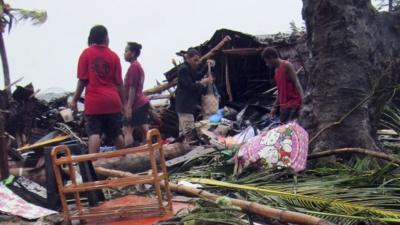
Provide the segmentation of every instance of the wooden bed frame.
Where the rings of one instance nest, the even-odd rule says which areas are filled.
[[[52,149],[51,156],[58,189],[60,196],[65,221],[90,219],[102,217],[125,217],[138,216],[142,217],[163,215],[168,211],[172,211],[172,197],[168,183],[168,177],[159,130],[153,129],[147,133],[147,144],[142,146],[103,153],[96,153],[76,156],[72,156],[69,148],[64,145],[58,146]],[[148,152],[151,164],[151,174],[120,178],[103,180],[99,181],[81,183],[77,184],[75,173],[76,173],[74,165],[80,162],[97,160],[101,158],[107,158],[122,157],[128,154],[140,153],[141,152]],[[154,185],[156,196],[153,203],[145,205],[118,206],[110,208],[97,208],[83,207],[81,202],[80,193],[81,192],[110,188],[129,186],[139,184],[150,184]],[[72,192],[75,200],[76,210],[69,210],[65,195]],[[66,165],[68,169],[66,170],[71,180],[71,184],[67,185],[64,184],[61,173],[61,165]],[[161,171],[159,171],[157,166],[156,151],[159,151],[159,160]],[[162,192],[160,183],[164,181],[165,184]],[[163,202],[163,194],[167,202]]]

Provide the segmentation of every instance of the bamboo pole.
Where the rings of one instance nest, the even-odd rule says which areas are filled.
[[[267,218],[276,219],[285,222],[298,224],[303,225],[334,225],[334,223],[312,216],[300,213],[272,208],[258,203],[242,200],[237,199],[229,198],[234,206],[240,207],[244,211],[250,212]],[[219,196],[206,191],[182,185],[178,185],[171,182],[169,182],[169,186],[171,191],[179,193],[187,194],[199,197],[208,200],[215,201]],[[96,172],[103,176],[124,177],[128,176],[132,177],[137,175],[131,173],[120,171],[114,170],[110,170],[103,168],[96,168]]]

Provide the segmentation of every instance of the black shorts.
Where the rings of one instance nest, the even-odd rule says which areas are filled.
[[[286,123],[291,121],[297,118],[298,118],[299,114],[299,109],[297,108],[283,108],[285,109],[281,109],[280,114],[280,119],[281,123]]]
[[[137,127],[146,124],[148,124],[149,118],[149,116],[150,104],[148,103],[144,105],[132,112],[132,117],[130,121],[124,119],[124,126],[128,126]]]
[[[106,134],[107,138],[110,138],[112,140],[116,138],[120,135],[122,134],[122,114],[120,113],[114,113],[112,114],[90,115],[86,115],[86,131],[88,136],[95,135],[101,135],[104,133]]]

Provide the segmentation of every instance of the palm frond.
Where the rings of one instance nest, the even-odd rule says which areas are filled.
[[[380,124],[384,127],[395,130],[398,133],[400,133],[400,109],[394,104],[388,104],[385,108],[381,119],[380,122]]]
[[[30,10],[13,8],[13,9],[10,10],[10,15],[15,18],[14,21],[15,22],[24,21],[28,21],[32,22],[33,25],[39,25],[44,23],[47,19],[47,13],[46,11],[36,10]]]
[[[353,215],[357,216],[362,215],[366,215],[372,219],[380,219],[400,222],[400,212],[395,211],[393,210],[381,209],[357,202],[349,202],[339,199],[324,197],[312,196],[300,194],[296,194],[286,191],[255,187],[254,186],[242,185],[218,181],[216,180],[192,178],[194,179],[186,179],[191,182],[226,188],[247,191],[252,191],[277,197],[294,207],[299,207],[307,209],[310,209],[321,212],[330,211],[336,212],[345,215]]]

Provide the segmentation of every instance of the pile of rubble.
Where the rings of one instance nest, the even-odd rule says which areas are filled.
[[[146,90],[146,94],[152,101],[151,114],[151,128],[156,128],[160,130],[164,141],[164,148],[167,165],[170,169],[192,159],[217,151],[237,148],[246,140],[257,135],[263,130],[273,127],[278,121],[270,119],[267,115],[275,98],[274,72],[266,66],[260,56],[262,49],[267,46],[277,47],[281,53],[282,58],[290,60],[298,71],[303,84],[307,85],[307,74],[304,70],[308,57],[304,33],[297,33],[292,35],[262,36],[257,37],[230,30],[223,29],[217,31],[212,38],[199,46],[194,47],[204,54],[209,51],[226,36],[230,36],[232,40],[226,48],[217,53],[215,57],[216,65],[213,72],[216,79],[215,83],[220,95],[220,109],[217,113],[206,120],[200,120],[196,125],[198,140],[195,146],[190,146],[180,143],[178,128],[178,119],[174,106],[177,78],[178,64],[165,73],[166,81],[162,83],[158,83],[156,87]],[[5,111],[0,114],[8,118],[3,126],[8,137],[9,160],[10,172],[15,177],[10,179],[5,187],[11,188],[14,184],[20,188],[25,189],[38,184],[44,187],[44,191],[35,193],[30,190],[25,195],[21,191],[15,194],[27,201],[37,206],[41,206],[54,210],[60,209],[54,177],[52,170],[50,154],[52,147],[58,145],[68,145],[75,155],[85,154],[87,150],[85,144],[87,137],[84,130],[84,121],[82,111],[72,114],[67,107],[69,93],[53,98],[39,100],[32,84],[24,87],[18,86],[6,102],[10,104],[0,108]],[[107,159],[96,161],[92,166],[135,173],[146,171],[150,169],[148,156],[144,153],[133,156],[115,160]],[[97,180],[94,168],[81,168],[80,175],[83,180]],[[36,219],[43,215],[32,217],[32,210],[27,214],[12,211],[7,213],[21,216],[28,219]],[[104,140],[100,151],[108,151],[114,148],[109,146],[108,141]],[[88,204],[94,204],[103,198],[88,196]],[[19,182],[24,177],[29,178],[29,182]],[[200,111],[196,113],[196,118],[201,118]],[[184,51],[176,53],[182,57]],[[33,199],[26,196],[39,196]]]

